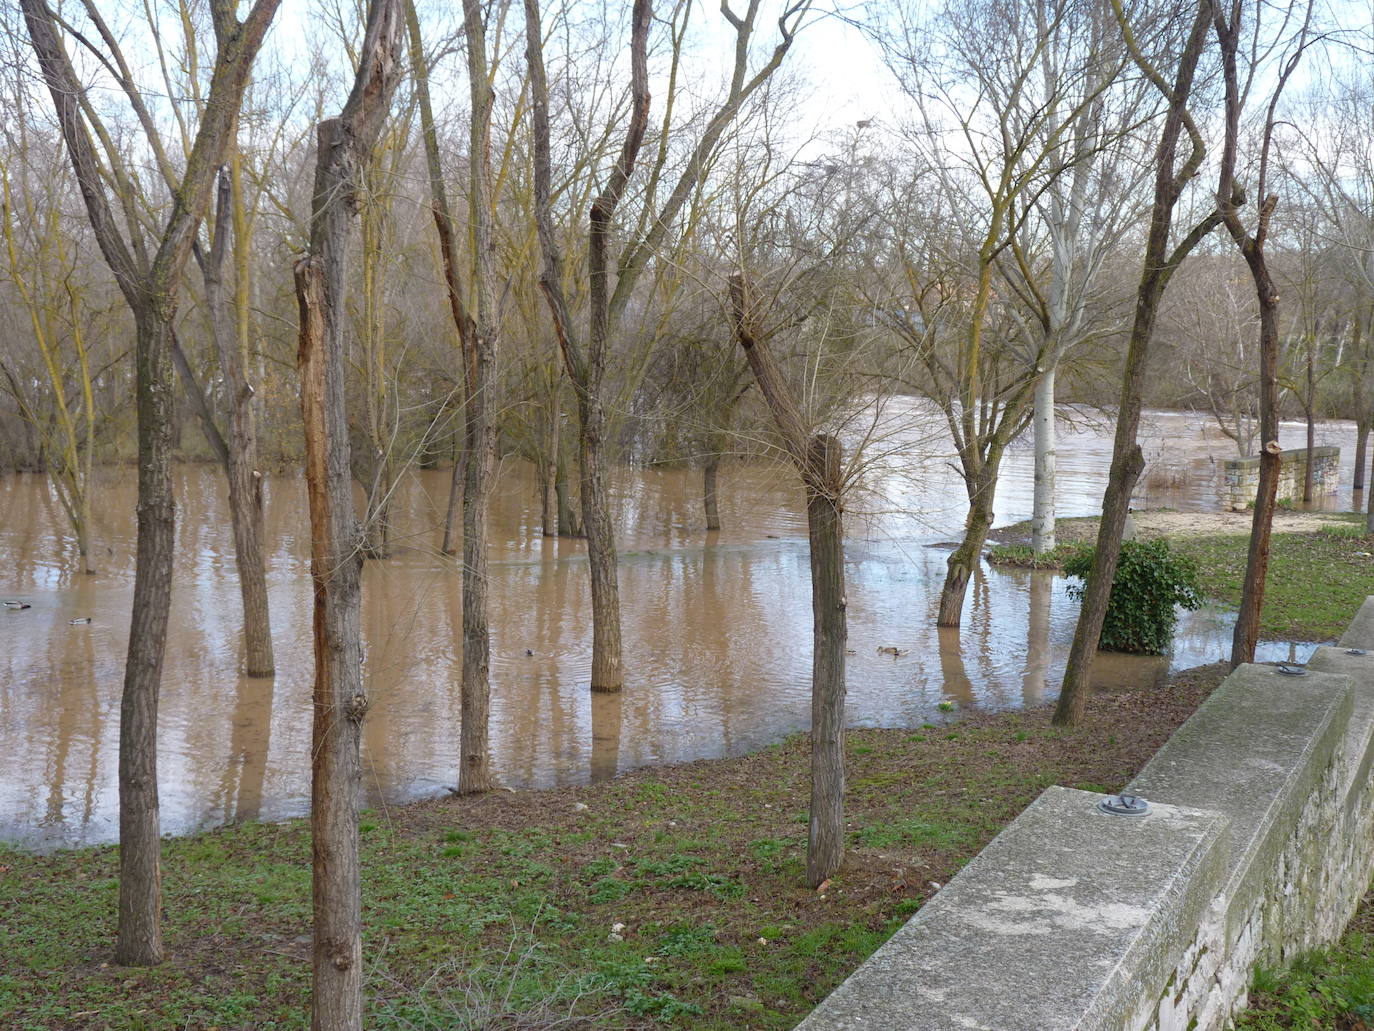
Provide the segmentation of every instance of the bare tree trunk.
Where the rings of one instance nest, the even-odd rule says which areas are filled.
[[[964,537],[960,544],[950,555],[947,561],[947,576],[941,592],[937,623],[941,627],[959,627],[968,583],[980,561],[983,547],[994,518],[990,503],[989,491],[981,488],[975,492],[966,520]]]
[[[806,883],[814,888],[841,868],[844,851],[844,802],[845,788],[844,747],[845,663],[847,628],[844,573],[842,511],[837,487],[841,482],[841,448],[838,439],[821,433],[812,438],[809,465],[818,475],[819,483],[807,485],[807,508],[813,603],[813,637],[811,799],[806,875]]]
[[[215,230],[203,272],[211,329],[225,380],[230,434],[225,461],[235,553],[243,608],[246,672],[249,677],[269,677],[275,673],[270,624],[263,539],[265,535],[261,473],[256,469],[257,443],[252,405],[253,391],[247,380],[242,359],[223,294],[222,269],[232,212],[231,176],[228,165],[220,169],[217,193]]]
[[[611,295],[609,246],[612,220],[635,164],[647,127],[649,108],[647,44],[652,12],[651,0],[634,0],[631,35],[631,114],[619,160],[591,208],[588,241],[589,322],[586,351],[576,341],[561,281],[561,254],[553,229],[551,210],[552,177],[549,134],[548,87],[543,58],[541,19],[537,0],[524,0],[527,26],[527,54],[532,98],[536,216],[544,263],[539,284],[549,304],[564,362],[576,393],[580,433],[581,495],[584,529],[587,534],[593,617],[592,691],[620,691],[623,677],[617,560],[604,465],[605,413],[601,393],[609,348]],[[619,287],[627,282],[623,267]]]
[[[1367,461],[1367,447],[1370,428],[1370,417],[1367,413],[1356,417],[1356,445],[1353,475],[1353,490],[1363,490],[1365,483],[1365,469]]]
[[[800,472],[806,490],[811,562],[813,609],[812,746],[811,769],[812,785],[806,875],[806,883],[814,888],[838,870],[843,860],[844,830],[844,717],[847,622],[843,559],[842,501],[843,479],[840,443],[825,433],[808,437],[795,396],[785,381],[765,340],[755,336],[749,287],[743,275],[736,274],[730,284],[735,333],[791,457]]]
[[[1189,231],[1171,253],[1169,246],[1174,209],[1186,183],[1196,175],[1205,153],[1186,109],[1208,28],[1211,4],[1200,0],[1189,35],[1180,55],[1172,89],[1165,90],[1170,104],[1155,155],[1155,195],[1120,397],[1112,463],[1103,502],[1094,562],[1084,587],[1084,596],[1053,721],[1057,725],[1078,725],[1085,710],[1092,666],[1115,575],[1131,494],[1145,463],[1137,439],[1151,341],[1159,306],[1170,277],[1187,254],[1221,221],[1215,210]],[[1181,165],[1177,157],[1179,141],[1187,128],[1192,145]]]
[[[124,175],[119,153],[107,149],[102,167],[92,130],[93,109],[82,105],[83,89],[60,38],[55,15],[42,0],[20,0],[26,26],[50,95],[96,241],[135,319],[139,469],[135,587],[121,707],[119,779],[121,844],[117,964],[150,965],[161,962],[160,821],[157,776],[157,714],[170,600],[175,514],[171,469],[173,422],[173,330],[180,284],[198,226],[208,204],[216,168],[224,160],[251,67],[280,0],[257,0],[242,23],[236,18],[236,6],[217,1],[210,7],[217,43],[211,87],[180,184],[173,186],[171,211],[152,256],[139,221],[126,221],[123,237],[106,194],[107,174]]]
[[[459,435],[459,443],[451,472],[451,480],[441,548],[441,553],[450,556],[456,554],[457,548],[454,542],[455,530],[463,496],[463,485],[466,480],[466,469],[468,453],[463,440],[466,436],[466,424],[464,419],[464,426]]]
[[[1260,368],[1259,387],[1260,409],[1260,471],[1240,607],[1233,633],[1231,668],[1253,661],[1257,641],[1269,559],[1272,522],[1281,463],[1281,447],[1278,441],[1278,296],[1267,267],[1262,247],[1243,247],[1256,284],[1260,313]],[[1261,218],[1268,222],[1264,211],[1272,212],[1277,196],[1271,195],[1262,209]],[[1308,468],[1310,481],[1311,457],[1309,436]]]
[[[175,523],[175,509],[171,471],[172,442],[171,407],[173,373],[170,357],[170,318],[147,312],[138,315],[136,353],[139,455],[136,566],[131,627],[121,705],[119,779],[120,803],[120,864],[119,929],[114,961],[122,965],[147,966],[162,962],[160,854],[160,815],[157,773],[157,716],[170,603]]]
[[[544,537],[555,537],[559,535],[558,516],[558,501],[556,491],[557,472],[559,464],[561,416],[561,403],[556,390],[546,411],[549,424],[546,446],[540,465],[541,532]]]
[[[348,241],[357,207],[358,178],[380,133],[399,74],[400,0],[372,0],[355,85],[339,117],[319,123],[309,254],[296,265],[296,285],[300,314],[299,355],[312,539],[315,662],[312,762],[313,1031],[360,1031],[362,1024],[362,956],[357,811],[359,797],[361,725],[369,703],[363,686],[360,624],[362,540],[354,513],[344,371],[346,359],[346,297]]]
[[[460,278],[455,226],[448,200],[429,86],[428,60],[424,51],[419,20],[413,0],[406,0],[406,17],[410,56],[419,106],[430,188],[432,216],[435,224],[451,317],[458,335],[460,349],[463,355],[465,398],[460,439],[461,453],[454,459],[441,553],[455,555],[454,528],[466,481],[470,453],[468,435],[470,414],[467,408],[467,396],[470,392],[470,360],[473,353],[470,342],[476,333],[476,326],[463,296]]]
[[[703,504],[707,532],[719,531],[721,527],[717,496],[718,474],[720,463],[720,456],[718,452],[713,452],[707,456],[703,470]]]
[[[620,691],[623,685],[622,648],[616,549],[607,485],[603,444],[604,418],[599,397],[589,396],[580,399],[578,408],[580,416],[579,450],[582,521],[587,540],[593,621],[593,641],[591,691]]]
[[[1306,463],[1302,501],[1309,504],[1313,498],[1313,454],[1315,446],[1315,390],[1314,359],[1315,339],[1308,347],[1307,362],[1307,386],[1305,406],[1306,428]],[[1277,347],[1277,327],[1275,333],[1275,347]]]
[[[1055,502],[1056,480],[1056,458],[1055,389],[1056,369],[1051,365],[1042,375],[1035,388],[1033,421],[1034,433],[1034,489],[1032,522],[1032,548],[1035,555],[1043,555],[1056,547],[1056,517]]]
[[[556,458],[555,479],[555,491],[557,510],[558,537],[575,538],[583,536],[583,530],[578,521],[571,497],[571,485],[568,474],[568,459],[560,440],[560,448]]]
[[[1244,9],[1238,2],[1231,7],[1229,22],[1224,6],[1213,7],[1212,20],[1219,47],[1225,99],[1225,138],[1221,156],[1216,205],[1230,236],[1248,264],[1256,291],[1260,320],[1260,362],[1259,395],[1261,455],[1259,481],[1240,607],[1233,637],[1231,668],[1253,661],[1267,577],[1273,514],[1281,461],[1278,403],[1279,296],[1266,261],[1265,247],[1273,214],[1278,204],[1278,193],[1267,192],[1266,180],[1277,102],[1304,49],[1300,44],[1286,56],[1269,101],[1263,130],[1256,191],[1260,201],[1253,235],[1244,228],[1237,210],[1244,196],[1235,176],[1244,96],[1237,69]],[[1309,344],[1308,391],[1309,444],[1306,495],[1310,497],[1313,371],[1312,354],[1316,338]],[[1309,4],[1297,40],[1305,40],[1314,12]]]
[[[489,593],[487,524],[495,445],[494,406],[496,346],[495,333],[496,303],[493,262],[494,249],[489,169],[490,124],[493,98],[488,69],[482,0],[463,0],[467,60],[470,84],[469,223],[473,247],[473,290],[477,298],[472,337],[466,341],[468,381],[465,402],[468,454],[463,501],[464,520],[463,625],[459,793],[483,793],[492,787],[489,736],[490,681]]]

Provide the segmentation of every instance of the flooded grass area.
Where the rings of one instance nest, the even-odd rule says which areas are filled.
[[[1081,728],[1053,728],[1046,706],[995,715],[952,713],[906,730],[858,730],[848,734],[847,857],[843,870],[817,892],[802,887],[809,787],[807,741],[798,735],[748,756],[639,770],[598,785],[430,801],[364,813],[362,830],[369,1028],[550,1027],[537,1021],[576,1015],[576,1028],[789,1029],[1051,782],[1103,793],[1121,788],[1222,678],[1222,668],[1174,674],[1165,684],[1097,693]],[[7,946],[0,974],[0,1013],[20,1031],[162,1031],[238,1027],[293,1029],[306,1027],[310,921],[308,827],[295,822],[228,827],[164,843],[167,964],[143,971],[108,966],[115,918],[116,852],[108,847],[43,855],[0,850],[0,938]],[[491,1024],[459,1024],[462,1013],[490,1018]]]

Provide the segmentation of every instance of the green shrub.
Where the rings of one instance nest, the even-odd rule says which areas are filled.
[[[1187,557],[1173,553],[1164,539],[1149,542],[1129,541],[1123,543],[1098,646],[1104,650],[1146,654],[1164,654],[1168,649],[1177,621],[1175,605],[1194,610],[1200,607],[1196,566]],[[1081,600],[1095,554],[1095,547],[1083,547],[1064,563],[1065,575],[1078,578],[1083,582],[1068,586],[1070,595]]]

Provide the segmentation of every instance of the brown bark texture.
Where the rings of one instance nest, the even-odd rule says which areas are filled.
[[[1240,606],[1233,635],[1231,668],[1253,661],[1267,576],[1273,515],[1281,462],[1278,403],[1279,295],[1267,263],[1265,247],[1272,218],[1278,203],[1278,193],[1267,192],[1267,173],[1278,101],[1289,77],[1297,67],[1312,18],[1312,5],[1307,5],[1296,48],[1287,53],[1269,99],[1262,133],[1256,192],[1260,200],[1254,231],[1249,233],[1238,214],[1245,195],[1236,177],[1244,97],[1237,66],[1242,46],[1242,21],[1246,8],[1239,1],[1230,5],[1229,20],[1225,4],[1212,7],[1212,21],[1219,49],[1225,100],[1225,134],[1218,174],[1217,209],[1228,232],[1249,267],[1258,300],[1260,357],[1259,396],[1261,456],[1259,478]],[[1309,445],[1305,500],[1311,499],[1311,396],[1314,389],[1312,354],[1315,340],[1309,343],[1308,388]],[[1255,72],[1253,64],[1247,71],[1246,80]]]
[[[170,601],[175,513],[171,471],[173,402],[173,332],[181,280],[200,223],[207,208],[216,170],[226,156],[251,68],[280,0],[257,0],[243,21],[236,19],[236,4],[215,0],[210,8],[217,44],[211,82],[195,137],[179,184],[171,184],[170,214],[152,249],[140,223],[131,220],[121,231],[107,195],[107,181],[82,101],[83,89],[60,38],[56,16],[42,0],[22,0],[21,7],[97,243],[134,317],[138,437],[138,489],[135,588],[121,705],[120,760],[120,867],[119,922],[114,960],[123,965],[151,965],[162,961],[159,803],[157,777],[157,716]],[[123,175],[120,155],[107,153],[107,161]]]
[[[718,500],[718,476],[720,464],[720,455],[713,453],[707,457],[703,470],[703,508],[708,532],[719,531],[721,527]]]
[[[369,703],[363,684],[360,624],[362,537],[354,511],[344,373],[347,351],[347,264],[349,237],[358,208],[359,176],[381,132],[400,71],[401,0],[371,0],[355,85],[339,117],[319,123],[309,253],[296,264],[295,277],[300,318],[298,359],[306,446],[306,474],[311,526],[311,573],[314,586],[313,632],[316,667],[313,697],[312,752],[312,870],[313,946],[312,1031],[351,1031],[362,1027],[362,955],[357,811],[359,799],[361,726]]]
[[[1149,355],[1158,309],[1171,276],[1192,248],[1220,222],[1215,211],[1194,226],[1170,252],[1169,246],[1174,210],[1185,185],[1199,171],[1205,150],[1186,108],[1207,34],[1210,3],[1200,0],[1187,41],[1180,55],[1172,85],[1152,76],[1168,98],[1168,109],[1154,157],[1156,176],[1151,218],[1118,409],[1112,461],[1104,497],[1093,566],[1086,581],[1083,600],[1053,721],[1057,725],[1078,725],[1085,710],[1092,669],[1119,556],[1131,494],[1145,463],[1137,439]],[[1178,160],[1179,142],[1186,132],[1191,145],[1186,158]]]
[[[470,87],[469,228],[473,248],[472,289],[476,296],[476,313],[471,335],[464,342],[468,375],[465,402],[468,453],[463,498],[464,523],[462,616],[463,621],[459,793],[483,793],[492,787],[489,735],[490,687],[490,650],[487,524],[495,451],[494,406],[497,302],[495,292],[494,244],[490,190],[490,125],[494,94],[489,78],[483,4],[478,0],[463,0],[466,46]]]
[[[212,334],[225,381],[230,437],[226,451],[225,462],[235,553],[244,616],[245,670],[249,677],[271,677],[275,672],[266,581],[265,530],[261,472],[257,468],[257,438],[252,403],[254,392],[248,380],[232,323],[232,314],[225,302],[222,273],[232,215],[232,177],[228,165],[219,170],[214,231],[203,271]]]
[[[841,444],[832,435],[808,433],[795,394],[784,378],[769,347],[753,330],[750,294],[745,276],[735,275],[730,284],[735,333],[792,460],[800,472],[806,492],[812,581],[813,635],[811,801],[805,883],[814,888],[837,871],[843,862],[844,832],[844,708],[846,688],[847,601],[844,579],[842,507],[843,479]]]

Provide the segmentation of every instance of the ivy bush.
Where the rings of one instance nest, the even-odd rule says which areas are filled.
[[[1201,606],[1196,565],[1188,558],[1172,552],[1165,540],[1127,541],[1123,543],[1098,646],[1103,650],[1145,654],[1162,654],[1166,652],[1173,636],[1177,620],[1176,605],[1194,611]],[[1081,581],[1067,587],[1071,596],[1081,601],[1095,555],[1095,547],[1080,548],[1064,564],[1064,573]]]

